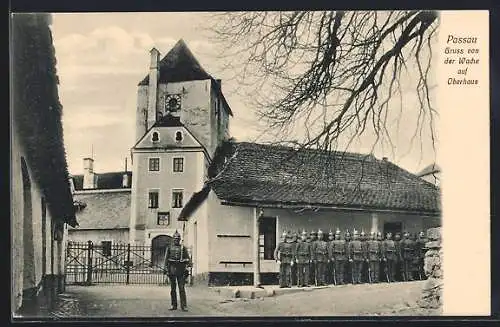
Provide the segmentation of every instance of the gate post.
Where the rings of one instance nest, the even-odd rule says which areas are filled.
[[[128,243],[127,248],[127,256],[126,273],[126,282],[127,286],[129,284],[130,270],[130,253],[131,247],[130,243]]]
[[[87,285],[91,285],[92,281],[92,260],[93,244],[91,240],[88,241],[87,261],[87,278],[86,283]]]

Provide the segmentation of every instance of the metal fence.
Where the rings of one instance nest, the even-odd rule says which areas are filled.
[[[102,243],[94,244],[90,241],[86,242],[74,242],[70,241],[67,245],[66,252],[65,272],[66,284],[71,285],[114,284],[137,284],[164,285],[168,284],[168,279],[164,272],[163,260],[166,248],[154,249],[150,246],[140,245]],[[192,277],[188,279],[192,282]]]

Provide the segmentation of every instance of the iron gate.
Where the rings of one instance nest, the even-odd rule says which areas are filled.
[[[151,246],[124,244],[114,244],[106,243],[94,244],[90,241],[86,242],[76,242],[68,241],[66,250],[65,277],[67,285],[117,284],[145,284],[164,285],[168,284],[168,277],[164,274],[163,259],[166,247],[158,255],[158,248],[154,252]],[[192,278],[189,279],[192,284]],[[188,252],[191,252],[188,247]]]

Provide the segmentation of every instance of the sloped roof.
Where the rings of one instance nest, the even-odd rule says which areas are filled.
[[[433,163],[426,167],[420,172],[416,175],[420,177],[422,177],[431,174],[435,173],[439,173],[441,170],[441,168],[435,163]]]
[[[77,212],[77,217],[79,225],[79,229],[102,229],[125,228],[129,227],[131,196],[131,190],[124,190],[119,192],[101,192],[97,191],[92,193],[78,194],[73,195],[75,200],[85,204],[84,208]]]
[[[209,180],[205,188],[196,194],[195,202],[200,204],[200,197],[206,197],[208,188],[212,189],[219,199],[234,203],[305,205],[320,206],[424,212],[436,214],[440,212],[440,190],[430,183],[388,161],[376,159],[373,155],[338,152],[328,153],[310,149],[297,151],[289,147],[242,142],[226,145],[224,164],[219,168],[216,176]],[[180,219],[189,215],[189,205],[179,218]],[[216,158],[214,164],[222,161]]]
[[[122,189],[123,175],[126,173],[123,171],[121,172],[112,172],[96,174],[97,176],[97,185],[96,189]],[[75,190],[83,190],[83,175],[74,175],[73,179]],[[132,172],[129,171],[127,172],[129,185],[131,185],[132,181]]]
[[[193,80],[200,80],[211,79],[211,76],[203,69],[198,61],[182,39],[181,38],[174,46],[164,57],[159,63],[159,83],[188,81]],[[149,85],[149,74],[138,84],[141,85]]]

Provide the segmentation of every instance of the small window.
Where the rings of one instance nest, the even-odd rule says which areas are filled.
[[[182,158],[173,158],[173,172],[183,172],[183,167],[184,159]]]
[[[175,208],[182,208],[183,206],[183,191],[181,190],[174,190],[172,193],[172,207]]]
[[[152,137],[152,141],[154,142],[158,142],[159,140],[159,133],[157,132],[153,132]]]
[[[157,225],[163,225],[165,226],[170,224],[170,213],[168,212],[161,212],[163,213],[158,213],[157,221]]]
[[[101,242],[102,250],[102,254],[107,257],[111,256],[112,252],[111,250],[112,242],[110,241],[103,241]]]
[[[175,139],[177,142],[181,142],[183,140],[183,136],[181,131],[177,131],[175,135]]]
[[[149,208],[158,208],[159,206],[159,192],[157,191],[150,191],[149,194]]]
[[[149,158],[149,171],[159,171],[160,169],[160,158]]]

